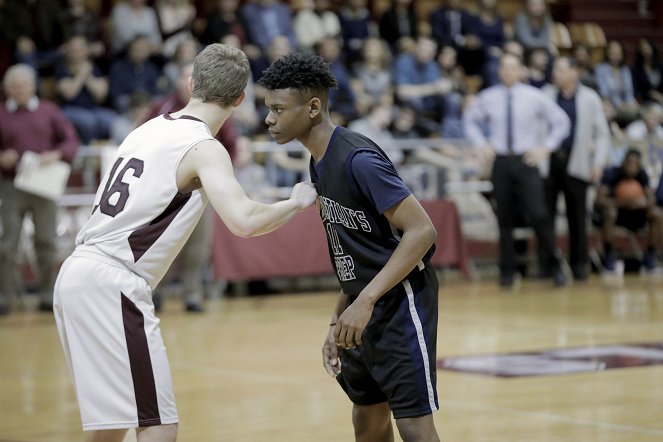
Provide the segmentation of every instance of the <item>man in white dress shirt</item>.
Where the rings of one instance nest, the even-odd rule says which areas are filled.
[[[515,211],[521,210],[529,226],[533,228],[543,253],[541,257],[545,262],[539,262],[541,269],[550,269],[555,285],[560,286],[567,283],[557,255],[552,221],[546,207],[543,180],[538,168],[552,151],[556,150],[569,133],[570,121],[565,112],[554,102],[537,89],[521,82],[523,68],[519,58],[510,54],[504,54],[501,59],[499,73],[501,83],[482,91],[465,113],[464,120],[466,134],[475,148],[486,157],[495,159],[492,173],[493,191],[497,206],[497,216],[500,233],[500,286],[509,287],[513,284],[515,263],[513,232]]]

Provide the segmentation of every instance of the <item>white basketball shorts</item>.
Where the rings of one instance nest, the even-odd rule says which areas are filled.
[[[111,258],[94,252],[76,250],[64,263],[57,278],[54,294],[54,310],[57,327],[68,364],[72,374],[84,430],[120,429],[177,423],[178,418],[167,357],[151,297],[151,290],[146,281]]]

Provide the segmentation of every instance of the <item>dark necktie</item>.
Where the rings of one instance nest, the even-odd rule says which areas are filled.
[[[507,89],[507,147],[508,153],[513,153],[513,96],[511,91]]]

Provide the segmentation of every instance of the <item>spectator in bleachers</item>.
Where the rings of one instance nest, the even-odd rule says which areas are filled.
[[[248,43],[248,34],[244,24],[240,18],[238,11],[239,0],[215,0],[214,4],[214,8],[208,17],[205,29],[201,35],[200,40],[203,45],[207,45],[220,42],[223,37],[229,34],[235,35],[239,40],[242,46]]]
[[[388,48],[385,42],[377,38],[369,38],[364,41],[361,59],[356,62],[353,66],[353,83],[357,98],[357,108],[360,114],[365,114],[370,107],[379,103],[393,102],[393,84],[391,68],[391,56]]]
[[[509,40],[505,42],[502,50],[503,54],[508,54],[513,55],[519,59],[522,64],[526,63],[525,62],[525,50],[522,44],[515,40]],[[501,61],[501,56],[500,59]]]
[[[337,81],[337,88],[329,90],[329,104],[330,114],[337,123],[342,125],[357,117],[356,98],[352,86],[350,73],[343,62],[341,56],[341,41],[337,38],[325,37],[316,47],[317,53],[328,63]]]
[[[269,181],[266,168],[255,160],[255,156],[251,144],[251,140],[246,137],[238,137],[236,144],[236,155],[233,164],[235,176],[245,192],[253,200],[265,203],[272,203],[281,199],[280,189],[272,185]]]
[[[663,105],[663,68],[656,45],[649,38],[640,38],[638,44],[638,48],[636,52],[636,57],[635,64],[632,70],[632,75],[635,97],[641,102],[654,101]]]
[[[437,127],[432,128],[424,126],[422,126],[421,121],[417,119],[417,112],[412,106],[403,105],[394,108],[394,118],[390,130],[395,139],[415,139],[428,137],[436,131]]]
[[[663,111],[660,105],[652,102],[641,107],[640,112],[641,118],[628,125],[625,130],[625,144],[638,149],[644,157],[645,170],[653,181],[656,182],[663,171],[663,126]]]
[[[597,80],[596,80],[594,64],[592,60],[591,54],[587,46],[580,44],[575,46],[573,52],[573,56],[576,61],[578,68],[578,73],[579,81],[584,85],[597,91],[599,90]]]
[[[195,57],[199,52],[201,48],[199,43],[192,35],[191,37],[183,40],[179,43],[171,59],[163,66],[162,71],[166,85],[164,91],[168,93],[175,91],[182,67],[193,62]]]
[[[63,31],[63,40],[67,41],[74,36],[81,35],[85,37],[88,43],[90,54],[93,58],[98,58],[105,54],[106,49],[101,36],[101,23],[97,14],[86,6],[85,0],[67,0],[66,7],[59,11],[59,18]]]
[[[143,91],[137,91],[130,96],[128,109],[125,113],[117,115],[112,124],[110,132],[111,140],[117,145],[121,144],[129,133],[144,121],[144,116],[149,110],[152,100],[151,95]]]
[[[500,72],[501,84],[485,89],[467,108],[464,116],[465,134],[479,154],[487,158],[495,158],[492,173],[493,190],[497,208],[497,217],[500,234],[499,254],[500,286],[509,287],[514,283],[515,264],[513,235],[514,213],[517,207],[522,208],[523,214],[534,231],[543,251],[539,268],[550,270],[555,286],[565,285],[566,279],[556,253],[556,247],[553,225],[546,206],[544,186],[539,167],[552,151],[556,150],[569,133],[570,123],[568,116],[558,105],[539,90],[521,82],[523,69],[520,59],[510,54],[504,54],[501,59]],[[513,189],[520,189],[517,195]]]
[[[451,86],[449,91],[442,96],[442,122],[440,135],[445,138],[462,138],[464,135],[462,125],[462,109],[466,92],[465,74],[463,68],[457,64],[457,54],[456,49],[452,46],[445,46],[440,51],[437,59],[442,79],[448,80]]]
[[[446,5],[432,12],[429,19],[433,39],[437,42],[439,48],[440,47],[451,45],[457,49],[459,62],[464,69],[467,75],[480,75],[483,64],[483,53],[480,39],[476,34],[476,24],[477,20],[475,16],[464,9],[461,0],[448,0]]]
[[[545,0],[527,0],[526,6],[526,10],[518,13],[515,19],[514,26],[515,38],[522,44],[527,51],[536,48],[552,49],[552,29],[553,21],[546,7]]]
[[[367,6],[367,0],[345,0],[344,5],[339,12],[339,18],[343,41],[343,49],[346,60],[351,63],[359,59],[364,40],[377,34],[376,26],[371,17],[371,13]]]
[[[172,57],[181,42],[193,38],[193,23],[196,16],[196,10],[195,6],[191,4],[189,0],[157,0],[155,5],[162,41],[161,55],[166,58]]]
[[[335,12],[329,10],[329,0],[301,0],[299,9],[295,14],[293,22],[293,26],[299,47],[309,52],[313,52],[316,44],[326,37],[339,37],[341,34],[341,28],[339,19]]]
[[[388,103],[378,103],[371,107],[366,116],[355,120],[349,123],[348,128],[369,138],[379,145],[387,155],[396,167],[403,162],[404,155],[401,149],[396,142],[393,135],[388,129],[393,121],[393,106]]]
[[[112,39],[111,43],[113,54],[123,54],[137,37],[142,36],[149,42],[149,51],[150,55],[156,55],[161,53],[161,47],[162,41],[158,18],[154,9],[146,4],[146,0],[121,0],[112,8],[111,15]]]
[[[107,98],[109,86],[108,81],[99,68],[92,63],[88,43],[84,36],[74,36],[67,41],[64,48],[64,57],[55,68],[54,76],[56,81],[56,90],[64,113],[74,125],[82,142],[88,144],[94,140],[108,139],[116,113],[103,106]]]
[[[395,109],[393,122],[390,130],[395,140],[401,140],[405,139],[412,140],[421,139],[423,143],[412,149],[404,151],[404,160],[407,164],[420,163],[431,164],[437,167],[441,172],[445,180],[449,179],[460,180],[463,173],[456,158],[460,156],[459,150],[454,146],[450,144],[446,144],[438,148],[430,148],[426,142],[422,140],[428,137],[434,129],[427,127],[417,120],[416,116],[416,112],[412,107],[406,106],[401,106]],[[443,194],[438,187],[437,197]]]
[[[607,106],[612,108],[616,114],[616,118],[617,122],[623,125],[632,121],[637,117],[638,105],[634,95],[633,83],[630,69],[626,65],[623,45],[619,42],[615,40],[610,40],[607,45],[605,52],[605,58],[603,62],[596,66],[595,72],[599,88],[599,92]]]
[[[660,237],[663,233],[663,219],[660,208],[656,207],[654,191],[650,185],[649,177],[642,166],[641,153],[637,150],[631,149],[627,153],[621,165],[607,168],[604,172],[597,194],[595,204],[595,223],[601,226],[604,238],[604,254],[603,261],[606,272],[614,272],[617,268],[614,250],[615,244],[616,227],[620,226],[635,233],[649,226],[646,250],[642,259],[642,264],[646,271],[655,271],[657,266],[656,253],[656,245],[661,243]]]
[[[111,67],[110,72],[110,88],[109,97],[115,109],[119,112],[123,113],[127,111],[130,96],[135,92],[142,91],[149,93],[153,97],[158,95],[158,82],[160,78],[160,71],[155,64],[150,61],[150,42],[146,37],[138,36],[130,43],[127,51],[127,55],[116,60]]]
[[[483,54],[483,67],[482,74],[484,87],[489,87],[499,82],[499,77],[498,73],[499,65],[499,60],[502,53],[502,48],[505,42],[505,25],[503,17],[498,12],[496,0],[479,0],[476,18],[473,27],[473,31],[480,40]]]
[[[606,163],[610,140],[610,134],[607,121],[603,112],[601,99],[595,91],[579,83],[577,67],[574,60],[567,57],[561,57],[556,60],[553,73],[555,85],[544,88],[544,92],[566,112],[571,122],[570,132],[559,148],[550,155],[548,176],[546,180],[546,196],[549,214],[554,224],[557,214],[557,203],[559,192],[564,195],[566,214],[569,236],[569,261],[574,280],[584,280],[588,277],[589,263],[587,228],[587,190],[591,184],[597,182]]]
[[[550,57],[548,51],[544,49],[538,48],[530,51],[528,59],[528,64],[527,68],[528,76],[528,83],[537,88],[541,88],[550,83],[551,79],[550,74]]]
[[[235,125],[238,133],[243,136],[247,136],[251,135],[261,122],[256,107],[256,90],[257,86],[254,81],[251,72],[244,93],[245,91],[245,98],[240,105],[236,107],[230,118]],[[221,38],[221,43],[226,44],[239,49],[241,44],[240,40],[236,35],[231,33]]]
[[[28,64],[36,69],[45,70],[48,75],[59,56],[58,47],[63,43],[63,34],[61,23],[58,19],[58,14],[60,6],[58,0],[5,0],[2,22],[3,30],[13,47],[15,60],[19,63]]]
[[[262,77],[264,70],[277,59],[289,53],[293,50],[289,39],[285,36],[276,36],[270,43],[266,51],[264,51],[260,57],[256,59],[249,59],[251,69],[252,77],[255,83],[256,89],[256,98],[260,103],[264,98],[264,88],[256,84]]]
[[[443,78],[435,58],[436,52],[436,42],[428,37],[419,37],[414,54],[405,53],[398,56],[394,65],[394,80],[397,98],[400,103],[407,104],[417,109],[419,118],[425,118],[437,122],[441,121],[443,105],[442,97],[450,91],[451,81]]]
[[[418,18],[415,9],[414,4],[412,0],[391,0],[391,4],[390,8],[384,11],[379,21],[379,34],[382,39],[387,42],[394,53],[396,52],[397,42],[403,38],[417,39],[419,35],[418,24]]]
[[[452,45],[457,48],[461,48],[465,46],[465,35],[472,26],[475,19],[472,15],[464,9],[461,0],[447,0],[447,4],[433,11],[430,16],[429,20],[431,28],[432,36],[435,39],[439,46]]]
[[[297,40],[294,32],[290,7],[279,0],[255,0],[255,2],[246,3],[241,7],[240,12],[242,19],[245,24],[249,39],[251,43],[259,47],[261,51],[266,51],[274,38],[278,36],[284,36],[288,38],[290,44],[293,48],[297,48]]]
[[[41,163],[48,164],[58,160],[72,161],[80,144],[74,128],[55,104],[38,98],[36,94],[36,74],[29,65],[18,64],[11,67],[5,74],[3,84],[7,99],[0,108],[0,199],[2,203],[0,214],[3,234],[0,243],[0,314],[7,314],[9,298],[19,295],[19,274],[16,265],[24,215],[31,213],[34,226],[34,246],[38,264],[40,307],[42,311],[52,311],[52,294],[56,268],[56,201],[16,189],[13,183],[18,165],[24,153],[30,151],[39,154]]]
[[[193,71],[193,61],[183,66],[178,77],[176,85],[176,91],[172,94],[162,98],[153,101],[147,112],[142,117],[138,124],[141,124],[150,119],[166,113],[176,112],[184,107],[191,97],[191,92],[189,84]],[[232,120],[228,119],[215,136],[228,151],[232,160],[235,155],[235,146],[237,134]]]

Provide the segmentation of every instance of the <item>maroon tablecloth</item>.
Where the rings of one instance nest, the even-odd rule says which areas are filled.
[[[216,216],[213,252],[214,269],[216,278],[231,281],[334,274],[328,253],[326,237],[318,212],[313,207],[303,212],[278,230],[262,236],[250,238],[241,238],[233,235]],[[438,232],[437,247],[432,262],[437,267],[456,267],[467,276],[468,269],[468,258],[457,209],[454,203],[446,200],[437,200],[422,203],[432,220]]]

